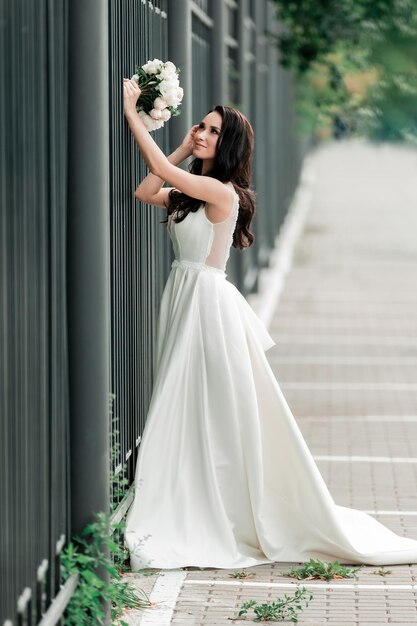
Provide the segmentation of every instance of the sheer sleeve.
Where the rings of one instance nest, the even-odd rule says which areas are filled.
[[[236,225],[238,215],[239,203],[239,195],[234,191],[234,203],[227,218],[221,222],[213,223],[209,221],[204,211],[205,218],[213,229],[213,236],[210,251],[205,261],[206,265],[222,269],[224,269],[230,254],[230,250],[233,240],[233,235]]]

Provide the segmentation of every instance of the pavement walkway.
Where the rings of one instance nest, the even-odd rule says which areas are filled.
[[[417,151],[398,147],[374,146],[361,142],[344,142],[321,147],[310,160],[314,175],[309,208],[283,288],[276,296],[269,330],[278,344],[266,353],[281,388],[336,503],[366,511],[399,534],[417,538]],[[253,577],[239,580],[230,576],[234,571],[211,569],[185,569],[130,575],[137,585],[148,590],[157,604],[148,610],[129,612],[125,621],[134,625],[231,626],[243,601],[250,599],[269,603],[294,591],[299,582],[282,575],[291,564],[278,563],[245,569]],[[406,626],[417,625],[417,565],[386,567],[382,576],[379,567],[364,567],[356,580],[310,581],[305,584],[315,597],[299,615],[299,625],[372,626],[387,624]],[[269,280],[283,281],[281,276],[269,274]]]

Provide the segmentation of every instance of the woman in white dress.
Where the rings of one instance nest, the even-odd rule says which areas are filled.
[[[255,208],[255,194],[250,188],[254,139],[252,127],[246,117],[235,108],[215,106],[198,125],[192,127],[179,148],[167,159],[148,132],[135,109],[140,90],[134,81],[124,80],[124,111],[132,133],[151,172],[136,189],[136,198],[167,209],[167,229],[176,255],[162,296],[154,371],[154,387],[137,460],[135,497],[127,516],[125,536],[133,571],[147,567],[174,568],[187,566],[239,568],[274,562],[301,562],[312,558],[378,565],[417,563],[417,541],[396,535],[368,514],[335,504],[328,490],[264,354],[275,343],[240,292],[226,278],[225,269],[232,245],[242,249],[254,242],[250,227]],[[195,158],[188,173],[177,166],[192,154]],[[164,180],[173,187],[162,189]]]

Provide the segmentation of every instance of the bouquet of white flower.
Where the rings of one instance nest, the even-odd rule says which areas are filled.
[[[169,120],[172,116],[176,116],[180,114],[178,107],[182,100],[183,96],[183,90],[179,85],[178,75],[180,71],[172,62],[168,61],[164,63],[158,59],[153,59],[140,67],[136,65],[135,74],[131,77],[138,85],[141,90],[141,94],[137,102],[136,108],[148,131],[151,131],[163,127],[165,122]]]

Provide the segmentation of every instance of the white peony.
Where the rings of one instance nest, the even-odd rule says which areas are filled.
[[[177,92],[178,86],[173,83],[169,81],[164,80],[159,83],[159,90],[161,94],[166,101],[169,106],[177,102]]]
[[[144,124],[149,133],[155,130],[164,126],[164,120],[162,119],[155,119],[148,114],[145,111],[141,110],[138,113]]]
[[[178,80],[177,75],[175,71],[174,72],[169,68],[164,68],[159,72],[158,77],[160,80],[165,80],[175,82],[173,81],[178,82]]]
[[[171,61],[167,61],[165,64],[165,68],[171,69],[175,74],[176,72],[176,67]]]
[[[161,118],[164,122],[169,120],[171,116],[171,112],[166,108],[161,111]]]
[[[153,106],[154,110],[155,109],[161,110],[167,107],[167,103],[164,98],[158,96],[154,101]]]
[[[157,74],[157,73],[163,65],[162,61],[159,61],[161,60],[155,58],[153,61],[149,61],[144,65],[142,67],[147,74]]]
[[[157,120],[161,118],[162,111],[154,108],[149,112],[149,114],[153,119]]]
[[[144,117],[143,116],[142,120],[145,126],[145,128],[149,131],[153,130],[153,125],[150,117],[148,116]]]

